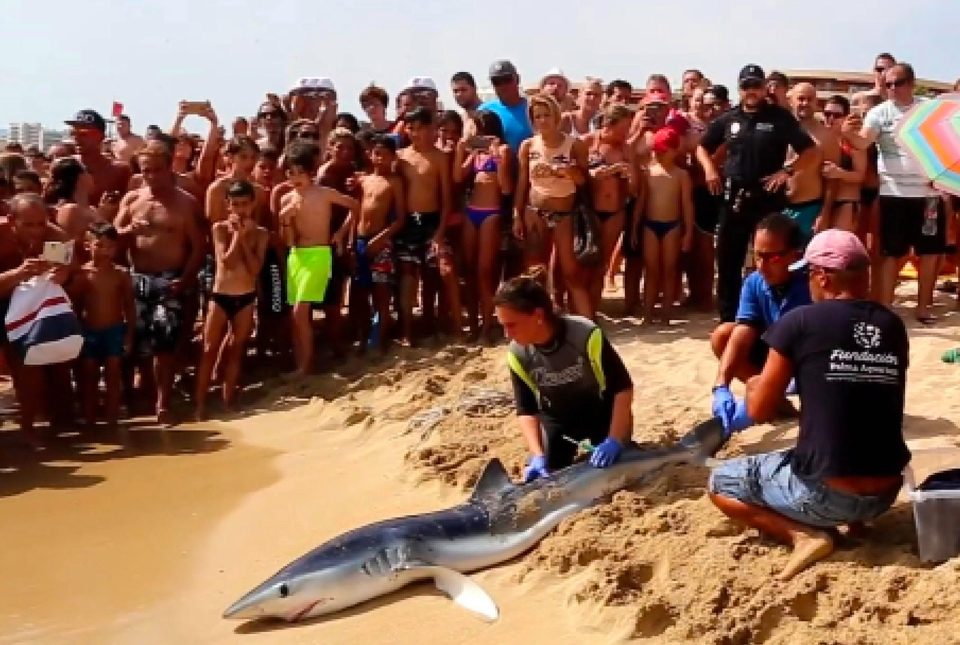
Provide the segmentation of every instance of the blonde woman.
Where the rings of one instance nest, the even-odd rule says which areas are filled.
[[[578,263],[573,250],[574,232],[572,215],[577,203],[577,191],[587,180],[587,147],[582,141],[561,131],[561,109],[552,97],[540,94],[530,98],[528,112],[535,134],[521,144],[519,151],[519,174],[515,205],[514,234],[527,243],[527,265],[549,266],[551,251],[559,264],[574,313],[591,318],[594,314],[588,288],[587,273]]]

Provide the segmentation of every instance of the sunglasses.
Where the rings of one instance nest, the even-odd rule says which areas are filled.
[[[824,118],[828,120],[836,118],[844,118],[845,114],[841,111],[827,110],[823,111]]]
[[[756,90],[760,89],[764,87],[764,81],[759,79],[748,79],[740,82],[739,86],[741,90]]]
[[[295,138],[301,139],[314,140],[320,140],[320,135],[316,132],[309,131],[307,132],[301,132],[297,133]]]
[[[514,78],[511,74],[510,76],[494,77],[490,79],[492,84],[495,86],[500,86],[508,84],[513,82]]]
[[[881,66],[878,66],[873,69],[877,73],[883,73],[885,72],[890,68]]]
[[[277,111],[266,111],[258,114],[258,118],[262,118],[266,119],[271,118],[281,118],[281,112]]]
[[[903,78],[892,81],[889,81],[885,83],[886,88],[891,88],[902,87],[910,82],[908,79]]]
[[[787,251],[773,251],[765,252],[755,251],[754,254],[755,258],[767,262],[774,262],[782,260],[787,255]]]

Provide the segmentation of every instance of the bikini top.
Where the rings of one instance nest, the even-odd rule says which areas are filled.
[[[482,155],[478,153],[475,157],[473,167],[475,173],[485,172],[486,173],[495,173],[498,169],[498,161],[494,156],[487,154]]]
[[[573,136],[564,134],[561,144],[556,147],[546,146],[539,135],[532,138],[528,154],[531,191],[545,198],[561,198],[570,196],[576,192],[576,185],[573,180],[565,177],[558,177],[554,175],[556,165],[571,165],[573,161],[571,153],[572,145],[577,139]]]

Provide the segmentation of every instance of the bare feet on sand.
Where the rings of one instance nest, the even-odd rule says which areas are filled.
[[[815,530],[792,531],[793,543],[793,554],[781,573],[777,576],[779,580],[786,581],[816,562],[830,555],[834,549],[834,544],[830,535],[824,532]]]

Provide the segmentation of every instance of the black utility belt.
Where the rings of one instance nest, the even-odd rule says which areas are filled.
[[[765,190],[761,184],[747,184],[728,179],[726,183],[723,197],[724,201],[732,212],[737,213],[759,207],[775,210],[782,208],[786,200],[785,194],[782,190],[774,193]]]

